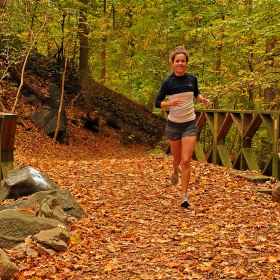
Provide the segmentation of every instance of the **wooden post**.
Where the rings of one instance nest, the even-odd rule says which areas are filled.
[[[279,127],[279,123],[280,119],[279,114],[275,114],[274,117],[273,122],[274,120],[273,131],[273,145],[272,150],[273,148],[272,155],[272,177],[277,178],[279,179],[280,175],[279,154],[279,132],[280,134]]]
[[[6,176],[9,171],[13,169],[14,154],[14,145],[15,133],[16,129],[17,115],[13,114],[6,113],[0,112],[0,142],[1,160],[0,177],[0,181],[2,181]]]

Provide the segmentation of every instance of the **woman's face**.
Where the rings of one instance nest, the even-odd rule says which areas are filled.
[[[173,62],[172,63],[173,68],[176,76],[181,76],[185,74],[187,63],[186,58],[184,54],[177,54],[175,57]]]

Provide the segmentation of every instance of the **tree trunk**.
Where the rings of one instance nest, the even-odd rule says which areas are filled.
[[[88,35],[87,12],[85,7],[82,7],[80,11],[79,24],[79,35],[80,47],[79,68],[79,85],[84,89],[88,88],[89,72],[89,52],[90,48],[89,44]],[[81,0],[80,2],[86,5],[89,3],[89,0]]]
[[[64,67],[62,79],[61,93],[60,100],[59,108],[57,116],[57,121],[55,133],[53,138],[56,143],[60,127],[62,110],[63,108],[63,104],[65,88],[66,75],[67,71],[67,66],[69,57],[70,37],[68,37],[68,39],[66,47],[66,54],[64,63]],[[70,30],[70,15],[68,15],[68,30]]]
[[[220,82],[221,82],[221,77],[222,73],[221,67],[222,69],[222,60],[223,44],[224,32],[225,32],[223,27],[221,27],[219,31],[219,33],[217,37],[218,43],[219,41],[217,48],[218,57],[216,61],[216,75],[217,75]],[[214,109],[218,109],[219,105],[219,98],[217,97],[215,97],[214,102]],[[223,13],[221,13],[221,19],[224,20],[225,20],[225,17]]]
[[[108,21],[106,17],[106,11],[107,7],[106,0],[104,0],[104,17],[105,25],[103,39],[103,48],[101,54],[102,67],[101,70],[101,83],[105,83],[106,81],[106,51],[107,37],[108,25]]]
[[[0,13],[1,15],[4,9],[6,4],[6,0],[0,0]]]
[[[273,38],[267,40],[266,49],[266,56],[265,63],[267,71],[268,72],[273,71],[274,63],[274,59],[272,53],[274,49],[275,41],[275,39]],[[275,97],[275,90],[273,85],[268,85],[264,90],[264,101],[271,102]]]

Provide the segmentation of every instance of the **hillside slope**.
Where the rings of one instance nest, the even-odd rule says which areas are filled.
[[[113,91],[101,84],[99,84],[92,80],[88,82],[89,88],[82,90],[78,84],[75,75],[69,69],[65,85],[64,104],[68,110],[69,125],[79,124],[92,129],[91,123],[95,123],[95,131],[100,131],[103,133],[104,127],[110,127],[118,134],[124,143],[137,143],[152,146],[156,146],[160,141],[163,135],[166,121],[163,117],[154,115],[152,111],[136,103],[119,93]],[[37,55],[30,58],[25,69],[22,94],[25,95],[25,93],[32,94],[43,101],[48,97],[48,85],[52,83],[56,84],[61,88],[61,79],[60,70],[49,60],[41,56]],[[21,64],[11,64],[8,69],[9,76],[5,79],[0,81],[3,89],[2,96],[2,111],[5,107],[8,111],[12,109],[17,84],[19,85],[21,81],[21,75],[22,69]],[[16,113],[25,118],[29,112],[36,109],[34,108],[27,109],[21,103],[17,107]],[[5,73],[4,62],[0,60],[0,65],[3,65],[0,75]]]

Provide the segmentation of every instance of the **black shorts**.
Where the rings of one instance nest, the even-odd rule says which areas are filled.
[[[176,123],[169,120],[168,119],[165,131],[166,137],[170,140],[176,141],[177,140],[187,136],[196,136],[198,132],[196,121],[197,120],[194,120],[182,123]]]

